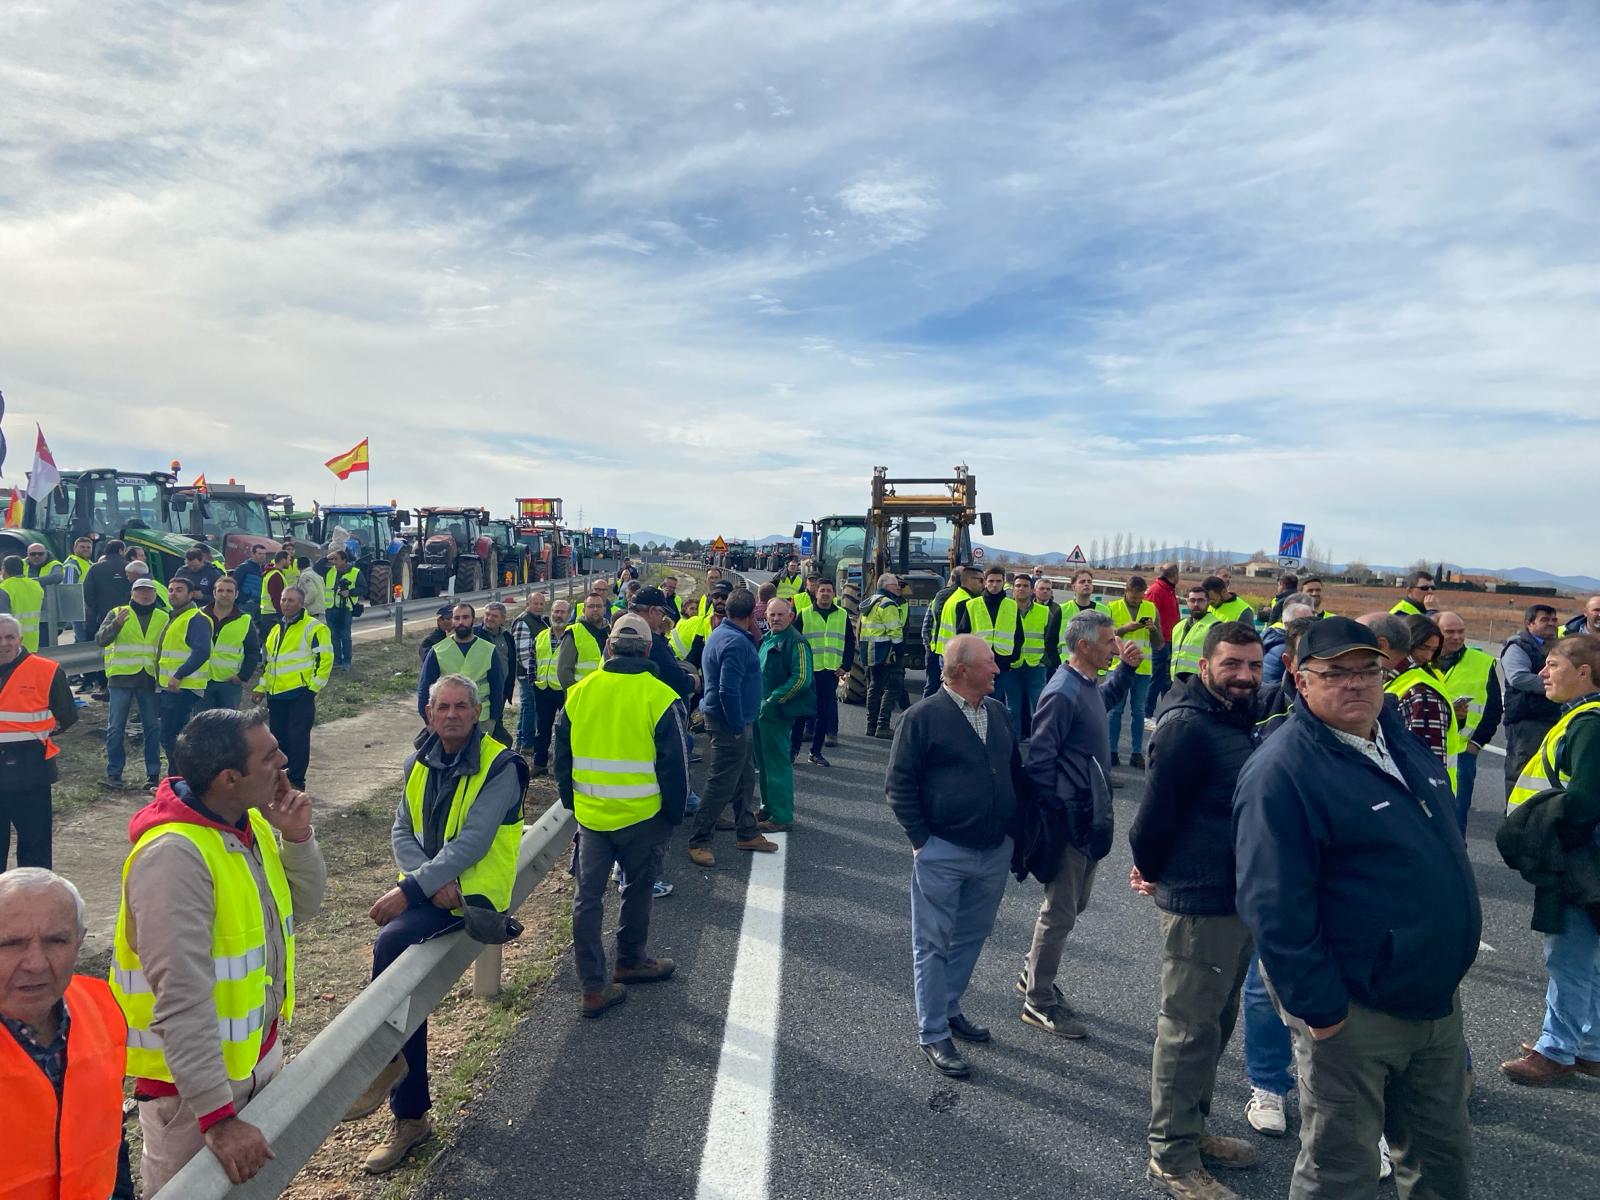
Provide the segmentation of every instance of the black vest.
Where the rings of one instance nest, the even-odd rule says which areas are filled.
[[[1505,690],[1504,722],[1508,724],[1531,720],[1552,723],[1560,718],[1561,706],[1543,696],[1538,696],[1507,686]],[[1505,647],[1515,644],[1524,649],[1531,661],[1535,672],[1541,670],[1548,656],[1548,642],[1543,646],[1529,633],[1525,630],[1506,642]]]

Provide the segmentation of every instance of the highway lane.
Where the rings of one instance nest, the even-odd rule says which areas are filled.
[[[1143,1181],[1150,1055],[1156,1009],[1159,936],[1155,909],[1128,890],[1125,834],[1138,798],[1136,773],[1119,771],[1118,839],[1068,951],[1061,981],[1092,1031],[1084,1043],[1060,1042],[1021,1024],[1013,984],[1038,903],[1038,884],[1012,882],[969,993],[966,1012],[994,1029],[994,1043],[970,1049],[974,1080],[950,1082],[932,1072],[916,1049],[909,962],[909,849],[882,800],[881,781],[888,743],[864,740],[860,707],[846,707],[833,770],[797,767],[799,828],[784,839],[782,960],[771,1105],[770,1167],[708,1191],[700,1172],[723,1044],[750,1040],[746,1024],[725,1025],[750,865],[721,834],[718,868],[704,872],[687,862],[680,833],[667,858],[677,894],[656,906],[653,948],[680,962],[675,980],[634,991],[627,1003],[597,1022],[579,1021],[570,956],[561,962],[556,980],[509,1040],[455,1147],[435,1163],[422,1194],[441,1198],[536,1194],[810,1200],[825,1197],[1119,1197],[1155,1194]],[[1469,839],[1485,910],[1485,948],[1464,986],[1467,1024],[1480,1069],[1473,1103],[1476,1193],[1535,1198],[1587,1194],[1600,1164],[1592,1133],[1600,1102],[1600,1081],[1581,1079],[1542,1092],[1515,1088],[1495,1068],[1538,1026],[1544,983],[1538,940],[1526,929],[1531,890],[1500,864],[1492,842],[1500,801],[1498,770],[1484,771]],[[1237,1036],[1220,1067],[1213,1129],[1253,1138],[1264,1158],[1260,1167],[1227,1180],[1244,1197],[1285,1196],[1296,1143],[1251,1135],[1242,1115],[1248,1093]],[[742,1129],[722,1115],[710,1134],[736,1144]]]

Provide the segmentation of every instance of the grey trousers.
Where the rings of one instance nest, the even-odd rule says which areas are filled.
[[[706,712],[705,722],[710,741],[707,783],[689,842],[689,847],[704,847],[712,842],[716,822],[728,806],[732,804],[737,839],[744,840],[758,836],[755,797],[755,775],[753,726],[736,732],[716,716]]]
[[[1152,1159],[1167,1173],[1183,1174],[1200,1168],[1199,1144],[1210,1112],[1218,1062],[1236,1024],[1242,986],[1252,955],[1252,938],[1237,915],[1191,916],[1161,913],[1163,940],[1160,1005],[1152,1063],[1149,1145]]]
[[[1467,1052],[1458,993],[1449,1016],[1433,1020],[1407,1020],[1351,1003],[1345,1025],[1332,1037],[1317,1042],[1304,1022],[1284,1012],[1274,990],[1273,999],[1292,1035],[1299,1076],[1301,1143],[1289,1194],[1290,1200],[1345,1200],[1377,1196],[1380,1134],[1388,1138],[1399,1200],[1461,1200],[1470,1193],[1471,1134],[1468,1116]]]
[[[138,1111],[142,1140],[140,1170],[143,1196],[152,1197],[198,1153],[205,1149],[204,1136],[199,1129],[198,1117],[179,1096],[165,1096],[139,1102]],[[235,1108],[240,1110],[282,1070],[284,1028],[280,1024],[277,1040],[248,1079],[231,1081]]]
[[[1087,908],[1098,864],[1070,845],[1065,848],[1055,876],[1046,887],[1026,961],[1027,1001],[1036,1008],[1045,1009],[1054,1003],[1053,992],[1066,940],[1075,926],[1078,916]]]
[[[1009,837],[990,851],[973,849],[931,836],[913,858],[911,893],[914,988],[920,1044],[931,1044],[949,1038],[949,1018],[961,1014],[961,1001],[982,948],[992,930],[1010,870],[1012,841]]]
[[[658,855],[671,830],[659,813],[648,820],[615,831],[597,831],[579,827],[577,877],[572,919],[575,965],[584,991],[599,991],[607,982],[607,962],[603,936],[603,905],[613,862],[622,869],[621,912],[616,934],[616,965],[635,966],[645,957]]]

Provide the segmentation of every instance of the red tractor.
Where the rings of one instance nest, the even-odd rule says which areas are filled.
[[[424,597],[445,594],[454,585],[454,594],[462,595],[491,587],[499,575],[498,551],[484,527],[490,516],[486,509],[437,507],[415,510],[418,536],[412,547],[413,596]]]

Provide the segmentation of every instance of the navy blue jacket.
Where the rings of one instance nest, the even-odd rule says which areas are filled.
[[[730,620],[725,620],[712,631],[706,642],[703,658],[704,695],[701,705],[702,711],[715,717],[737,733],[742,733],[756,719],[761,703],[760,662],[755,638]]]
[[[1455,801],[1443,766],[1422,741],[1406,729],[1394,708],[1386,704],[1378,721],[1390,753],[1409,786],[1402,785],[1335,734],[1302,704],[1243,767],[1233,801],[1238,912],[1254,937],[1263,964],[1286,1010],[1316,1028],[1343,1021],[1352,1002],[1405,1019],[1439,1019],[1449,1014],[1457,986],[1476,957],[1481,929],[1480,901],[1455,816]]]
[[[1025,766],[1042,819],[1048,824],[1059,822],[1061,837],[1096,862],[1109,852],[1115,828],[1109,777],[1111,748],[1107,712],[1126,696],[1136,673],[1120,662],[1113,671],[1093,685],[1066,663],[1061,666],[1044,688],[1034,718]],[[1048,869],[1052,873],[1056,860],[1049,860]]]

